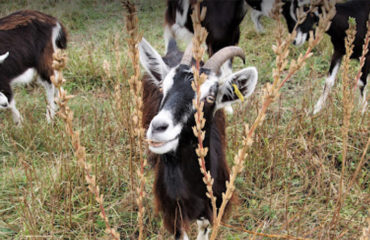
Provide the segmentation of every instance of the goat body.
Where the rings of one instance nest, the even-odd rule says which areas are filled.
[[[251,18],[254,24],[257,31],[258,32],[264,32],[264,29],[261,23],[260,24],[260,19],[262,16],[269,17],[272,12],[274,5],[274,1],[272,0],[245,0],[248,5],[252,8],[251,14]],[[283,0],[284,5],[282,7],[282,13],[286,21],[289,32],[292,32],[296,23],[296,16],[295,10],[301,3],[297,1],[303,1],[301,0]]]
[[[165,228],[174,235],[176,239],[187,239],[186,231],[192,221],[197,220],[199,233],[197,239],[208,239],[209,225],[213,218],[211,203],[206,195],[207,190],[203,180],[203,176],[199,169],[198,157],[195,152],[198,142],[191,128],[195,125],[194,112],[192,104],[195,94],[191,86],[193,79],[193,73],[189,64],[179,64],[183,53],[179,51],[174,40],[170,40],[166,56],[162,58],[144,39],[139,45],[141,62],[148,74],[143,79],[144,99],[143,124],[147,131],[147,139],[150,140],[149,147],[151,151],[149,159],[155,164],[155,178],[154,189],[156,208],[162,215]],[[206,166],[214,179],[213,192],[217,199],[217,207],[221,206],[222,194],[226,189],[225,183],[229,178],[229,171],[226,160],[225,153],[226,144],[225,139],[225,117],[223,111],[218,109],[224,107],[226,103],[237,102],[238,98],[233,91],[231,85],[236,84],[244,96],[250,95],[253,91],[257,80],[257,71],[253,68],[247,68],[229,76],[221,86],[218,82],[218,78],[215,73],[219,70],[210,71],[206,68],[207,62],[203,71],[209,75],[209,79],[202,85],[201,99],[204,103],[204,115],[206,122],[204,129],[206,133],[203,145],[210,150],[205,158]],[[213,99],[215,103],[209,103],[206,99]]]
[[[19,83],[29,83],[37,73],[39,83],[45,87],[48,102],[47,119],[50,120],[55,116],[56,106],[54,100],[56,93],[54,86],[49,79],[54,73],[52,66],[53,54],[56,49],[65,49],[67,44],[67,34],[65,28],[56,18],[37,11],[27,10],[19,11],[0,19],[0,51],[2,62],[0,65],[0,109],[10,108],[12,110],[13,118],[16,123],[21,123],[22,118],[16,107],[12,89],[13,85]]]
[[[244,0],[223,1],[215,0],[204,0],[200,5],[207,8],[207,14],[202,24],[207,30],[209,34],[206,40],[208,48],[208,52],[210,56],[222,48],[228,46],[236,45],[238,43],[240,35],[240,28],[239,26],[245,15],[247,10]],[[167,0],[167,7],[165,15],[165,44],[168,45],[170,39],[173,38],[184,40],[188,44],[191,40],[193,31],[193,26],[191,16],[192,11],[191,6],[197,1],[193,0]]]
[[[331,89],[335,83],[335,79],[341,64],[341,61],[346,52],[345,45],[346,30],[347,30],[349,26],[348,21],[350,17],[354,18],[356,21],[356,36],[355,36],[353,53],[351,56],[352,59],[358,59],[361,55],[367,28],[366,23],[368,19],[370,11],[370,1],[366,0],[353,0],[345,3],[336,4],[336,14],[332,20],[330,27],[326,33],[330,36],[334,51],[331,60],[328,76],[326,79],[325,86],[323,92],[315,106],[313,113],[316,114],[321,110],[328,96]],[[370,52],[367,52],[365,63],[361,70],[362,71],[362,75],[358,84],[362,97],[360,103],[362,106],[362,113],[365,112],[367,104],[365,88],[370,71]],[[299,39],[299,36],[308,36],[309,32],[313,29],[313,25],[317,23],[319,20],[318,16],[320,12],[314,12],[316,13],[308,14],[306,20],[297,27],[297,37],[295,42],[299,45],[305,43]]]

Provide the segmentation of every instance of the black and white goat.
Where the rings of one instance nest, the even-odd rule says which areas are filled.
[[[54,98],[57,94],[53,84],[51,83],[50,78],[54,73],[52,66],[53,54],[56,49],[65,49],[67,44],[67,36],[65,28],[56,18],[37,11],[27,10],[19,11],[0,19],[0,93],[0,109],[11,109],[14,122],[20,124],[22,120],[21,114],[17,110],[12,90],[12,86],[19,83],[27,83],[31,82],[36,74],[38,75],[38,82],[45,87],[48,105],[47,114],[47,120],[49,121],[54,117],[56,109]]]
[[[200,5],[207,8],[207,13],[202,24],[207,30],[209,34],[206,41],[208,49],[208,52],[210,56],[222,48],[228,46],[236,45],[238,43],[240,36],[240,28],[239,26],[243,19],[247,11],[245,0],[222,1],[218,0],[204,0]],[[193,35],[193,26],[191,18],[192,6],[197,0],[167,0],[167,7],[165,15],[165,30],[164,34],[166,47],[168,46],[169,40],[173,38],[184,41],[186,44],[190,43]]]
[[[174,40],[170,40],[167,54],[163,59],[144,38],[139,46],[141,63],[148,74],[143,80],[144,96],[143,124],[147,129],[147,136],[150,151],[155,154],[151,157],[155,164],[155,177],[154,190],[156,205],[162,216],[165,228],[170,232],[175,235],[175,239],[188,239],[186,231],[191,221],[197,220],[198,228],[198,235],[197,240],[208,240],[209,226],[212,221],[212,208],[209,200],[206,195],[207,190],[203,181],[195,151],[198,139],[194,136],[192,128],[195,124],[194,116],[195,110],[192,104],[195,94],[191,86],[193,75],[191,64],[192,60],[192,52],[189,46],[181,59],[182,54],[178,49]],[[202,67],[200,71],[207,74],[208,78],[201,86],[201,99],[204,103],[204,116],[206,120],[204,146],[209,149],[206,159],[206,166],[214,179],[213,191],[217,199],[217,206],[221,207],[222,195],[226,188],[225,183],[229,178],[229,171],[225,156],[226,145],[225,134],[225,116],[221,108],[239,100],[231,85],[235,84],[244,96],[248,97],[254,90],[257,82],[258,74],[256,68],[250,67],[229,75],[221,77],[216,74],[223,63],[233,57],[237,56],[244,58],[244,52],[239,47],[226,47],[215,53]]]
[[[252,9],[251,14],[251,18],[256,28],[257,32],[264,32],[264,29],[260,21],[261,16],[270,17],[274,6],[275,0],[246,0],[246,2]],[[296,16],[296,9],[302,6],[304,2],[308,0],[283,0],[284,5],[282,7],[282,13],[286,21],[289,32],[292,32],[297,21]]]
[[[348,29],[349,25],[348,23],[349,17],[355,18],[357,26],[357,31],[354,43],[353,53],[351,57],[353,59],[357,59],[361,56],[364,40],[367,30],[366,23],[368,19],[370,10],[370,1],[366,0],[352,0],[345,3],[336,4],[336,14],[332,20],[331,26],[326,33],[330,36],[334,48],[334,52],[332,56],[328,77],[326,79],[325,86],[323,92],[315,106],[313,113],[316,114],[321,110],[327,98],[329,93],[335,82],[335,79],[341,64],[341,60],[345,53],[345,39],[346,35],[345,31]],[[319,21],[319,11],[308,14],[304,22],[297,27],[297,34],[295,44],[297,45],[301,45],[306,41],[307,37],[315,24]],[[361,93],[362,98],[361,102],[363,114],[366,110],[367,102],[365,89],[370,71],[370,50],[366,56],[365,64],[362,69],[362,75],[358,85]]]

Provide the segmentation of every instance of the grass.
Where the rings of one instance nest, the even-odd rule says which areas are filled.
[[[331,233],[325,232],[335,210],[341,172],[342,150],[342,94],[339,80],[334,87],[326,108],[316,116],[307,115],[320,95],[332,52],[329,39],[325,38],[308,61],[305,67],[285,85],[280,98],[268,111],[266,120],[256,132],[254,144],[245,163],[246,169],[236,180],[240,203],[227,224],[265,233],[287,234],[315,239],[358,239],[368,218],[370,201],[369,168],[368,161],[361,170],[356,183],[350,190],[346,188],[359,162],[369,136],[369,121],[368,112],[362,117],[356,100],[349,131],[347,166],[344,177],[345,190],[349,192],[341,209],[340,218]],[[82,144],[87,148],[87,160],[91,165],[105,199],[105,205],[112,226],[116,227],[123,239],[137,239],[137,211],[130,185],[128,165],[129,153],[128,133],[117,119],[113,105],[113,87],[117,74],[115,70],[117,50],[122,56],[121,63],[128,66],[128,74],[132,71],[126,57],[126,51],[123,13],[120,1],[96,1],[92,0],[72,1],[19,1],[0,1],[1,17],[23,8],[40,10],[58,17],[69,30],[68,65],[64,73],[67,80],[66,89],[77,96],[69,103],[75,114],[75,127],[81,132]],[[46,103],[43,88],[32,86],[16,88],[16,98],[18,107],[25,120],[23,128],[15,128],[9,111],[0,111],[0,239],[101,239],[104,235],[105,226],[99,215],[98,206],[86,186],[83,173],[74,160],[72,148],[65,134],[62,119],[56,119],[53,124],[47,124],[45,116]],[[274,22],[269,19],[263,19],[267,34],[257,34],[248,15],[242,23],[240,45],[247,54],[246,65],[257,66],[259,73],[259,82],[255,93],[244,105],[234,106],[235,113],[228,117],[228,161],[230,162],[240,146],[244,122],[252,123],[260,106],[260,96],[263,84],[271,81],[275,58],[272,50]],[[140,28],[145,38],[163,54],[162,25],[165,5],[164,1],[152,1],[152,6],[141,6],[139,13]],[[146,172],[148,182],[146,186],[147,198],[144,203],[146,207],[145,228],[147,239],[165,239],[169,237],[161,227],[161,218],[155,214],[151,190],[153,172],[148,165]],[[248,239],[254,236],[225,227],[220,232],[220,239]],[[107,77],[103,68],[104,59],[109,62],[112,75]],[[291,57],[295,57],[304,50],[291,46]],[[355,75],[359,63],[351,62],[351,76]],[[235,60],[235,69],[242,68],[241,62]],[[119,43],[119,48],[115,50],[115,38]],[[194,238],[195,228],[190,234]],[[364,157],[369,160],[369,152]]]

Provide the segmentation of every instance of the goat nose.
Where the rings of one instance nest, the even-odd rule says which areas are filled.
[[[167,130],[169,126],[169,124],[165,122],[161,122],[163,121],[159,122],[153,122],[152,125],[152,132],[155,133],[161,133]]]

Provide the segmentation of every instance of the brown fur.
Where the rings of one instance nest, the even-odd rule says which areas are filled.
[[[0,19],[0,30],[4,30],[5,31],[14,29],[20,27],[25,26],[33,22],[33,21],[37,21],[54,25],[56,24],[56,19],[53,17],[37,11],[29,10],[24,10],[22,11],[16,12],[4,18]]]

